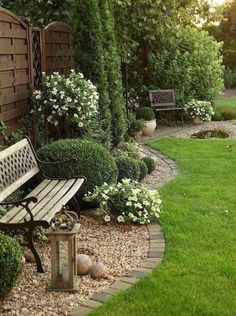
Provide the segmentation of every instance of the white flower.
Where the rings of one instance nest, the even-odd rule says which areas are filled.
[[[78,126],[82,128],[84,125],[82,122],[79,122]]]
[[[132,202],[128,201],[126,204],[126,206],[132,206]]]
[[[75,113],[74,116],[76,118],[80,117],[78,115],[78,114]]]
[[[108,215],[107,214],[104,218],[105,221],[108,222],[111,220],[110,216]]]
[[[125,221],[124,217],[120,215],[120,216],[117,217],[117,220],[119,223],[124,222],[125,222]]]

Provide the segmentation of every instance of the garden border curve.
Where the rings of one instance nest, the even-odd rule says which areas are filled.
[[[125,290],[130,287],[155,269],[159,265],[163,258],[165,250],[165,242],[163,233],[159,224],[150,224],[146,226],[149,233],[149,246],[148,255],[146,259],[142,262],[140,266],[133,270],[129,272],[126,276],[122,277],[108,288],[105,289],[98,293],[93,294],[93,295],[90,299],[80,303],[78,307],[74,308],[69,314],[71,316],[84,316],[89,314],[93,310],[99,307],[120,291]]]

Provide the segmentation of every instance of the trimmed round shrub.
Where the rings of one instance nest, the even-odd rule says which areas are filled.
[[[143,156],[142,161],[144,161],[146,165],[148,170],[148,174],[152,173],[155,169],[156,168],[156,164],[155,160],[150,157],[144,157]]]
[[[142,119],[147,121],[152,120],[155,118],[155,114],[153,110],[149,107],[141,107],[136,110],[136,118],[138,119]]]
[[[77,163],[72,166],[75,175],[85,176],[87,180],[82,186],[79,192],[81,194],[85,194],[90,191],[94,190],[96,186],[101,186],[105,182],[110,183],[116,183],[118,174],[115,158],[101,145],[88,140],[74,139],[63,139],[65,140],[60,140],[45,146],[37,152],[39,156],[42,160],[53,161],[60,161],[73,158],[77,160]],[[71,173],[70,169],[67,165],[63,164],[52,168],[51,166],[46,172],[46,174],[52,177],[62,177],[60,176],[68,177]]]
[[[22,270],[22,251],[20,246],[18,242],[14,239],[10,237],[0,233],[0,297],[4,297],[14,286]]]
[[[148,173],[148,169],[146,163],[142,160],[138,160],[139,167],[140,171],[140,180],[141,180],[146,177],[146,176]]]
[[[120,156],[116,157],[116,162],[118,169],[118,181],[122,181],[121,180],[126,178],[128,179],[137,180],[137,182],[140,178],[140,171],[139,164],[138,160],[125,156]]]

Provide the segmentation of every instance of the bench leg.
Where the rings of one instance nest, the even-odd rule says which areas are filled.
[[[183,112],[181,110],[181,122],[183,128],[184,126],[184,121],[183,116]]]
[[[33,232],[34,228],[29,228],[26,234],[27,242],[28,242],[27,246],[29,247],[32,252],[33,256],[34,256],[37,268],[37,272],[42,273],[44,273],[45,272],[43,268],[42,262],[38,253],[35,247],[33,239]]]

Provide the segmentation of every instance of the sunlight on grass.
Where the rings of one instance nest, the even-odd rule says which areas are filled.
[[[236,97],[229,97],[231,98],[221,99],[220,99],[215,102],[216,118],[220,120],[222,119],[227,120],[236,119]]]
[[[236,176],[236,142],[231,140],[190,140],[164,139],[157,141],[153,141],[150,145],[176,160],[180,168],[181,175],[166,185],[160,190],[163,200],[163,210],[161,221],[166,241],[166,251],[164,259],[160,266],[147,277],[136,284],[130,289],[119,294],[91,315],[116,316],[145,315],[149,316],[164,315],[235,315],[236,307],[236,235],[235,231],[236,219],[236,196],[235,192]]]

